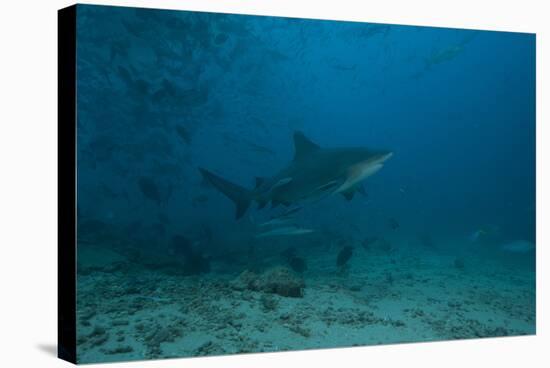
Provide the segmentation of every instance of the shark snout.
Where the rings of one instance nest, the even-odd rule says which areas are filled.
[[[381,160],[381,162],[384,162],[391,158],[393,156],[393,152],[390,152],[383,154]]]
[[[377,158],[376,156],[375,162],[378,164],[382,164],[393,156],[393,152],[385,152],[379,154]]]

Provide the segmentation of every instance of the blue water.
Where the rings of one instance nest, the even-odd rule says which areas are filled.
[[[534,333],[535,181],[535,35],[531,34],[205,13],[78,5],[77,24],[79,311],[95,307],[96,313],[79,321],[79,361],[87,362],[295,349]],[[111,323],[128,309],[153,314],[162,307],[184,308],[161,286],[230,281],[246,270],[262,275],[274,266],[290,267],[280,253],[290,246],[308,265],[305,272],[294,265],[291,274],[305,281],[303,299],[322,296],[308,285],[324,286],[337,282],[345,295],[374,286],[365,280],[379,271],[382,286],[396,288],[405,300],[407,292],[398,285],[416,284],[408,276],[433,265],[432,280],[449,271],[451,280],[464,279],[465,294],[456,297],[462,304],[472,300],[467,283],[485,277],[482,288],[502,282],[502,290],[518,287],[513,296],[495,291],[509,305],[504,317],[486,318],[494,311],[487,295],[475,297],[487,310],[467,319],[486,327],[456,335],[427,320],[426,335],[408,335],[383,317],[384,294],[377,294],[382,305],[362,312],[375,313],[374,321],[404,337],[385,340],[343,324],[357,333],[356,340],[316,339],[315,323],[292,330],[301,332],[295,341],[274,331],[241,347],[226,348],[234,341],[227,335],[205,338],[212,326],[193,328],[199,347],[183,340],[187,330],[166,332],[157,316],[148,321],[168,337],[140,348],[140,342],[157,339],[146,334],[132,316],[121,325]],[[294,154],[293,135],[298,130],[321,147],[366,147],[394,152],[381,170],[364,181],[365,195],[356,194],[350,202],[337,194],[303,206],[293,219],[299,227],[313,230],[310,234],[257,238],[259,225],[285,209],[257,209],[255,204],[237,221],[233,202],[201,177],[199,167],[252,191],[255,176],[270,177],[289,164]],[[265,306],[267,297],[275,299],[282,310],[296,299],[250,290]],[[338,252],[346,246],[354,248],[353,255],[341,270],[334,263]],[[281,320],[267,312],[257,318],[271,324]],[[391,247],[365,246],[368,236]],[[145,302],[132,308],[136,292]],[[279,340],[291,341],[288,347],[277,348]],[[184,246],[174,240],[175,235],[185,238]],[[456,300],[441,303],[452,310]],[[226,295],[216,285],[212,294]],[[410,307],[397,308],[406,316]]]

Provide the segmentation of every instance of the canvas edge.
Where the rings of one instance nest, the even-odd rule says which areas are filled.
[[[76,238],[76,73],[76,13],[77,5],[58,10],[58,133],[58,268],[58,357],[69,362],[76,364]]]

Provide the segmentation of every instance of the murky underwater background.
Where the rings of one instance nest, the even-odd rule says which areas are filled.
[[[374,24],[77,5],[78,178],[78,238],[77,315],[78,359],[80,363],[316,348],[531,334],[535,333],[535,35],[525,34]],[[234,204],[200,176],[199,167],[252,190],[255,177],[271,177],[293,160],[293,132],[298,131],[322,147],[370,147],[390,150],[394,153],[381,170],[365,180],[364,191],[349,201],[339,194],[301,205],[291,218],[296,227],[313,232],[260,237],[289,207],[251,208],[237,221]]]

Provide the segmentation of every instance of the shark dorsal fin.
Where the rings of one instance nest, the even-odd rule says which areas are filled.
[[[319,149],[321,147],[314,143],[305,136],[302,132],[296,131],[294,134],[294,144],[295,150],[294,161],[306,155]]]

